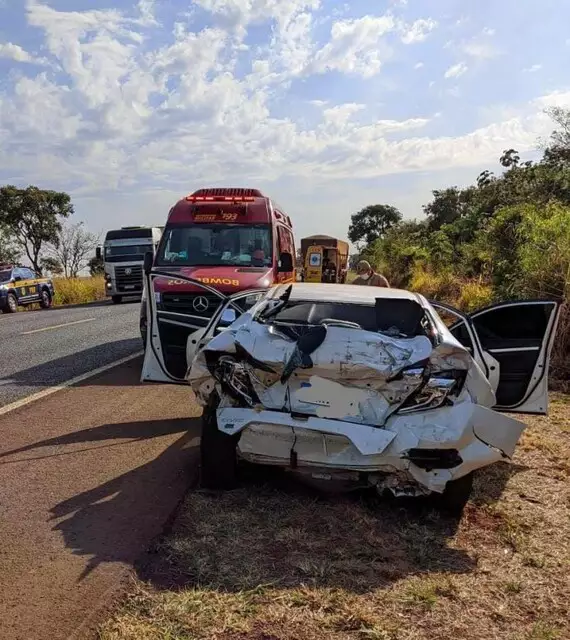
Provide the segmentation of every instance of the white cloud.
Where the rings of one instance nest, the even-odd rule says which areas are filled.
[[[418,70],[419,69],[423,68],[425,66],[423,62],[419,62],[414,65],[414,69]]]
[[[335,22],[332,26],[330,41],[316,53],[314,62],[310,69],[314,72],[323,72],[335,70],[359,75],[366,78],[376,75],[380,70],[384,60],[391,55],[391,49],[386,45],[382,46],[381,39],[396,28],[396,24],[392,16],[386,15],[380,17],[366,16],[362,18]]]
[[[402,42],[405,44],[410,44],[424,41],[428,36],[438,25],[436,21],[430,18],[428,19],[421,19],[417,20],[410,25],[403,27],[402,32]]]
[[[542,65],[540,64],[535,64],[530,67],[524,69],[523,71],[527,73],[534,73],[539,71],[542,69]]]
[[[47,60],[44,58],[37,58],[32,55],[23,49],[21,46],[9,42],[7,43],[0,43],[0,58],[6,58],[18,62],[43,65],[47,65]]]
[[[457,78],[461,76],[468,71],[468,67],[464,62],[460,62],[448,68],[444,74],[444,78],[448,79],[453,78]]]
[[[402,23],[389,14],[333,21],[323,43],[316,42],[317,0],[198,0],[214,17],[204,29],[196,30],[180,22],[169,31],[155,22],[166,4],[133,0],[129,10],[59,11],[35,1],[28,2],[27,21],[43,35],[43,47],[63,71],[55,76],[50,69],[35,76],[10,75],[0,87],[0,127],[1,169],[26,182],[38,182],[85,195],[128,194],[155,189],[167,194],[185,193],[196,184],[244,183],[252,184],[292,178],[297,184],[309,178],[321,184],[417,171],[470,167],[495,160],[507,145],[525,151],[552,126],[542,111],[546,105],[570,103],[570,93],[554,93],[490,119],[481,128],[462,121],[464,134],[452,136],[439,133],[450,113],[457,114],[457,102],[450,111],[445,101],[432,108],[442,115],[426,114],[416,93],[401,101],[368,96],[391,79],[381,66],[392,57],[392,47],[402,49]],[[329,85],[321,89],[322,80],[310,76],[335,71],[337,95],[343,95],[342,74],[352,74],[351,85],[358,87],[358,96],[336,105]],[[272,28],[263,46],[242,38],[249,25],[263,22]],[[460,77],[472,64],[467,58],[447,70],[446,79]],[[311,89],[309,94],[286,91],[295,77]],[[427,32],[415,22],[405,31],[414,42]],[[30,55],[16,45],[11,45],[11,59]],[[406,81],[418,82],[408,65]],[[435,90],[430,92],[430,98],[444,97]]]

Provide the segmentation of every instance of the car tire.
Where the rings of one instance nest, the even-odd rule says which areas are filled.
[[[472,472],[456,480],[448,482],[443,493],[438,495],[437,499],[438,505],[441,511],[446,512],[452,515],[461,515],[472,493],[474,476]]]
[[[4,308],[4,313],[13,313],[17,312],[18,308],[18,301],[16,297],[13,293],[8,293],[6,301],[6,305]]]
[[[40,307],[43,309],[49,309],[52,305],[52,297],[48,290],[44,289],[41,294],[40,301]]]
[[[235,487],[237,483],[237,460],[236,449],[240,434],[232,436],[222,433],[218,428],[216,416],[216,403],[212,401],[205,407],[202,418],[202,430],[200,448],[200,484],[202,488],[213,490],[229,490]]]
[[[115,304],[121,304],[123,298],[119,295],[115,295],[113,296],[112,297],[112,302]]]

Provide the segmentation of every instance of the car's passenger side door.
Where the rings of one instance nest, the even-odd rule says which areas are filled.
[[[437,302],[431,303],[436,309],[456,314],[457,320],[448,328],[454,337],[467,348],[488,377],[495,392],[497,403],[495,410],[508,412],[546,414],[548,406],[548,375],[550,356],[553,347],[560,308],[560,302],[549,300],[525,300],[496,304],[467,315],[447,305]]]

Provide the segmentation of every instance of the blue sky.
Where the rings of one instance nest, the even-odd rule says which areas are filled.
[[[31,184],[71,192],[78,218],[96,232],[133,223],[162,224],[172,203],[198,187],[218,185],[259,187],[280,202],[294,219],[298,237],[322,231],[345,237],[351,214],[367,204],[388,203],[398,206],[408,218],[419,216],[433,189],[472,182],[483,168],[498,169],[497,160],[504,148],[516,147],[525,158],[536,155],[537,139],[548,135],[552,125],[543,110],[550,105],[570,106],[570,81],[568,77],[570,4],[563,0],[431,0],[353,0],[349,3],[330,0],[31,0],[0,0],[0,183]]]

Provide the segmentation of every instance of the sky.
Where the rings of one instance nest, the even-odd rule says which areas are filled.
[[[76,218],[96,233],[128,224],[164,225],[169,208],[179,199],[202,186],[240,186],[258,188],[275,199],[293,219],[297,238],[319,232],[346,238],[351,215],[366,205],[384,203],[397,206],[407,218],[420,217],[433,189],[472,183],[482,169],[500,170],[498,159],[504,149],[515,147],[526,160],[537,156],[538,140],[549,135],[553,125],[544,110],[550,105],[570,106],[570,79],[567,72],[570,55],[570,2],[561,0],[365,0],[138,0],[0,0],[0,183],[67,191],[72,196]]]

